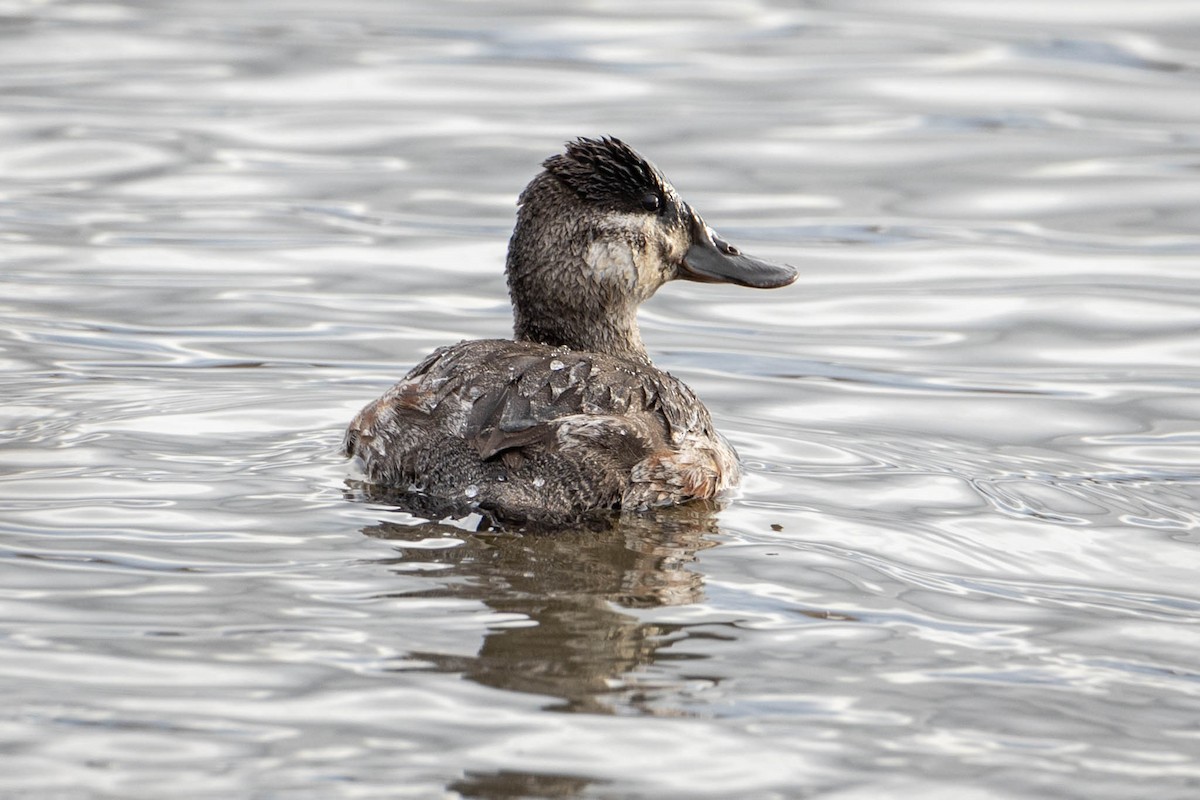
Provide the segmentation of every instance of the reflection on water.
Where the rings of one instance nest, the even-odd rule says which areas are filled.
[[[494,773],[467,773],[464,779],[452,782],[447,788],[467,798],[484,798],[491,800],[498,798],[566,798],[582,796],[584,790],[597,784],[593,781],[569,776],[543,775],[500,770]]]
[[[362,0],[155,3],[0,1],[0,510],[0,797],[469,797],[1188,798],[1197,796],[1200,638],[1200,301],[1195,270],[1200,248],[1200,4],[1190,1],[992,4],[955,0],[548,4]],[[654,360],[693,387],[745,459],[746,482],[726,506],[627,516],[607,528],[512,536],[414,519],[380,498],[347,491],[337,443],[350,416],[436,346],[511,331],[502,267],[518,191],[568,137],[617,134],[653,158],[715,227],[752,252],[800,267],[797,285],[766,294],[670,284],[645,307],[640,324]]]
[[[370,536],[403,543],[397,562],[407,567],[416,561],[448,566],[448,570],[426,573],[436,577],[437,587],[419,593],[479,599],[508,623],[492,626],[475,657],[450,657],[436,653],[413,652],[411,657],[428,660],[435,668],[464,675],[487,686],[561,698],[565,703],[548,707],[567,711],[612,712],[617,704],[648,714],[654,710],[638,704],[643,691],[632,673],[661,659],[669,659],[672,638],[681,626],[646,624],[619,609],[692,604],[703,599],[703,578],[693,567],[697,552],[716,543],[704,537],[717,531],[715,513],[702,502],[688,507],[644,515],[627,515],[617,524],[602,530],[571,530],[548,534],[477,533],[465,538],[456,530],[434,540],[432,526],[383,523],[363,529]]]

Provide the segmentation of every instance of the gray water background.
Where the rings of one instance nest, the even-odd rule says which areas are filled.
[[[1192,0],[543,3],[195,0],[185,3],[2,0],[0,21],[0,796],[18,798],[361,798],[424,797],[1196,798],[1200,792],[1200,5]],[[695,388],[747,463],[745,486],[722,510],[692,508],[628,520],[611,532],[511,537],[428,524],[348,492],[336,445],[350,416],[436,345],[510,332],[501,265],[518,191],[568,137],[617,134],[647,153],[721,234],[750,252],[798,265],[800,281],[775,293],[689,284],[669,285],[643,310],[643,330],[655,360]]]

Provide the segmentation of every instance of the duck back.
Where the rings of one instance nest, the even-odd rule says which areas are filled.
[[[345,438],[345,453],[357,459],[370,482],[484,511],[502,521],[565,523],[601,511],[645,508],[713,497],[739,479],[736,453],[714,429],[708,411],[685,384],[653,366],[607,354],[577,351],[528,341],[476,340],[438,349],[377,400],[366,406],[351,423]]]

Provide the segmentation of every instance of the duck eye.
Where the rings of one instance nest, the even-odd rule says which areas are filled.
[[[641,201],[641,204],[646,211],[657,211],[661,206],[661,199],[656,193],[651,193],[644,196]]]

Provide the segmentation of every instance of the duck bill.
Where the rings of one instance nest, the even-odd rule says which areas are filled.
[[[696,214],[693,218],[693,241],[683,258],[679,273],[680,278],[693,281],[731,283],[743,286],[766,289],[782,287],[790,284],[797,279],[797,270],[789,265],[777,264],[749,256],[718,237]]]

